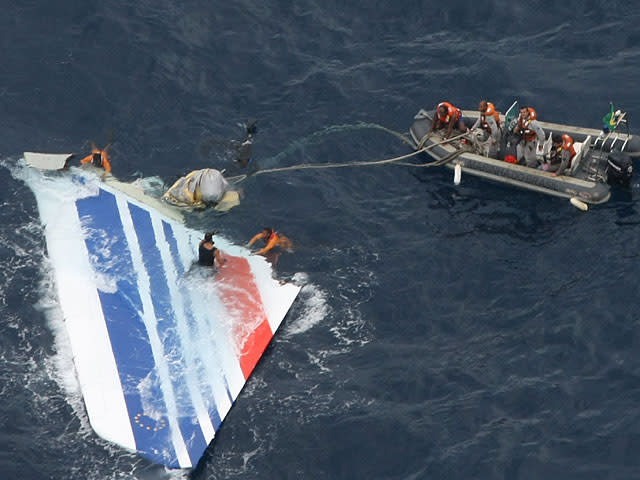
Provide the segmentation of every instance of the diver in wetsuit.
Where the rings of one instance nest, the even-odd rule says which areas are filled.
[[[251,167],[255,167],[252,149],[253,136],[257,133],[257,120],[248,120],[246,127],[246,134],[245,138],[242,142],[232,141],[232,145],[235,149],[235,160],[242,168]]]
[[[213,232],[208,232],[204,234],[204,239],[199,243],[198,260],[199,265],[213,267],[216,263],[220,268],[227,260],[222,256],[221,251],[214,246],[213,237]]]
[[[213,149],[223,149],[226,153],[232,157],[232,163],[222,170],[227,176],[242,175],[249,175],[258,170],[258,166],[253,155],[253,142],[254,138],[257,133],[257,120],[249,119],[244,127],[244,136],[242,140],[230,140],[217,135],[212,135],[208,137],[201,143],[200,148],[201,155],[208,156]]]

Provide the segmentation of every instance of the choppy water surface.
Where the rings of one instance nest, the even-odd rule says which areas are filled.
[[[189,217],[190,227],[215,228],[242,244],[265,225],[272,225],[294,239],[296,252],[280,257],[277,274],[306,286],[199,466],[190,476],[195,479],[285,478],[476,479],[630,479],[640,477],[639,374],[637,296],[638,235],[637,178],[631,194],[617,193],[609,203],[581,213],[565,201],[495,185],[467,176],[455,187],[450,171],[388,165],[264,174],[243,181],[244,202],[225,216],[204,212]],[[114,173],[123,180],[156,177],[168,184],[187,171],[202,167],[231,168],[231,155],[217,139],[239,139],[246,119],[259,119],[254,154],[263,169],[299,164],[377,160],[409,153],[407,145],[378,126],[405,133],[416,111],[445,99],[470,109],[484,96],[504,110],[516,98],[535,107],[541,119],[598,128],[610,101],[629,112],[632,132],[640,107],[636,90],[640,61],[639,12],[618,2],[474,2],[459,0],[435,6],[428,2],[385,4],[300,1],[296,4],[241,2],[23,2],[6,5],[0,20],[3,60],[0,64],[0,179],[5,187],[0,194],[0,426],[2,478],[39,479],[145,479],[186,477],[186,473],[167,473],[101,440],[92,432],[73,375],[71,357],[44,250],[42,231],[32,193],[10,173],[23,151],[86,152],[90,140],[111,145]]]

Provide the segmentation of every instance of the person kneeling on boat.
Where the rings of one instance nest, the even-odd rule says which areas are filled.
[[[446,139],[450,137],[454,127],[458,129],[461,133],[465,133],[467,130],[462,115],[462,111],[448,102],[441,102],[436,107],[430,129],[428,134],[430,135],[434,130],[439,130],[446,127],[446,132],[444,138]]]
[[[513,132],[520,137],[519,141],[516,148],[516,154],[519,165],[524,160],[526,166],[533,168],[537,168],[538,162],[536,151],[541,148],[545,139],[545,135],[544,131],[537,121],[537,113],[533,108],[525,106],[520,109],[520,114],[516,125]]]
[[[549,154],[549,158],[548,162],[543,163],[539,168],[543,170],[553,172],[552,175],[557,176],[561,175],[571,166],[571,162],[576,154],[573,138],[566,134],[560,135],[555,133],[552,138],[552,148]]]
[[[486,157],[496,158],[499,149],[501,134],[499,113],[495,108],[494,104],[483,99],[479,103],[479,108],[480,116],[471,129],[472,131],[479,127],[481,129],[476,131],[481,135],[476,134],[474,137],[476,148],[480,154]]]
[[[215,263],[220,268],[227,260],[222,256],[221,251],[214,246],[213,238],[213,232],[206,232],[204,238],[199,244],[198,257],[198,261],[199,265],[213,267]]]
[[[97,167],[104,169],[105,173],[111,173],[111,166],[108,157],[107,151],[110,145],[109,143],[104,149],[98,149],[96,145],[92,142],[92,153],[80,160],[81,165],[90,163]]]

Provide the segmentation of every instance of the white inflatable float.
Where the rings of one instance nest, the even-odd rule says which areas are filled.
[[[123,192],[132,186],[111,179],[105,182],[93,173],[76,168],[53,174],[25,168],[25,181],[35,194],[42,223],[45,227],[48,254],[54,269],[56,286],[72,348],[77,375],[91,425],[100,436],[168,468],[190,468],[197,464],[297,295],[300,287],[273,280],[271,267],[261,256],[249,256],[249,252],[216,236],[214,240],[229,261],[216,272],[204,267],[191,268],[197,258],[197,245],[203,234],[185,227],[177,214],[169,215],[168,206],[139,192]],[[41,155],[25,154],[25,163],[40,167],[47,164]],[[52,160],[64,163],[62,155]]]
[[[165,201],[175,206],[186,207],[205,207],[209,205],[214,205],[214,208],[219,211],[227,211],[240,203],[240,199],[239,192],[231,189],[229,183],[224,177],[221,172],[215,169],[206,168],[201,170],[196,170],[179,179],[164,193],[163,198]]]

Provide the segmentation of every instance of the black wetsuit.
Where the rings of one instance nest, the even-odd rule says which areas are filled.
[[[205,247],[204,244],[199,244],[199,257],[198,264],[204,266],[213,266],[214,264],[215,255],[216,247],[210,250]]]
[[[103,161],[102,156],[101,154],[97,152],[98,153],[94,153],[92,159],[92,164],[97,167],[103,167]]]

